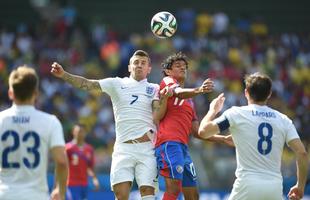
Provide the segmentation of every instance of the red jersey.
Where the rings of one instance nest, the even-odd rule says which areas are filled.
[[[68,186],[87,186],[88,184],[88,176],[87,169],[89,168],[93,168],[94,166],[94,152],[93,147],[86,143],[82,146],[79,146],[72,141],[66,144],[66,150],[69,162],[69,175],[67,183]]]
[[[163,143],[168,141],[172,141],[179,142],[184,144],[188,144],[189,138],[190,132],[191,134],[192,121],[197,120],[197,116],[195,111],[193,102],[191,98],[187,99],[182,99],[173,96],[168,99],[167,106],[166,114],[165,115],[160,122],[155,146],[158,146]],[[165,77],[160,84],[160,90],[167,86],[172,87],[177,87],[179,86],[176,80],[170,77]]]

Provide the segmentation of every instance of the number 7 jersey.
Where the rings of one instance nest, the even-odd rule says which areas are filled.
[[[14,105],[10,108],[1,112],[0,113],[0,195],[0,199],[17,199],[21,200],[26,199],[48,199],[47,173],[48,161],[48,154],[50,149],[56,146],[65,146],[63,131],[62,127],[58,119],[54,116],[35,109],[33,106],[20,106]]]
[[[229,128],[229,131],[232,135],[236,148],[237,165],[236,176],[237,178],[241,178],[247,175],[253,175],[257,177],[266,178],[270,177],[282,179],[280,168],[283,148],[285,144],[294,139],[299,138],[298,134],[291,120],[285,115],[267,106],[263,106],[252,104],[251,105],[239,107],[233,107],[227,110],[218,118],[214,121],[219,125],[221,132]]]

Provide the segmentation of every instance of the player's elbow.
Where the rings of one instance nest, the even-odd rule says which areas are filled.
[[[55,160],[55,165],[59,168],[64,168],[62,169],[67,168],[68,168],[68,160],[66,155],[63,156],[61,156],[57,158],[59,159]]]
[[[204,139],[207,139],[208,137],[206,126],[200,126],[198,130],[198,136]]]
[[[213,124],[211,123],[213,122],[208,122],[205,124],[201,124],[198,130],[198,133],[199,137],[206,139],[211,137],[217,133],[215,128]]]

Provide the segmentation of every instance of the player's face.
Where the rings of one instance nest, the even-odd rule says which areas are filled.
[[[171,69],[168,69],[167,72],[168,72],[167,74],[172,77],[179,81],[184,81],[185,77],[186,79],[187,73],[187,65],[185,61],[181,60],[176,60],[178,61],[174,61],[171,67]]]
[[[80,141],[83,141],[86,136],[86,131],[84,127],[79,126],[75,126],[73,129],[73,134],[74,138]]]
[[[138,81],[145,79],[149,73],[150,73],[151,69],[148,57],[140,56],[134,56],[130,59],[130,63],[128,67],[129,72],[131,77]]]

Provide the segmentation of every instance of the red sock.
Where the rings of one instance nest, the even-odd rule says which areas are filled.
[[[163,199],[161,200],[175,200],[179,197],[175,195],[170,193],[165,192],[163,196]]]

